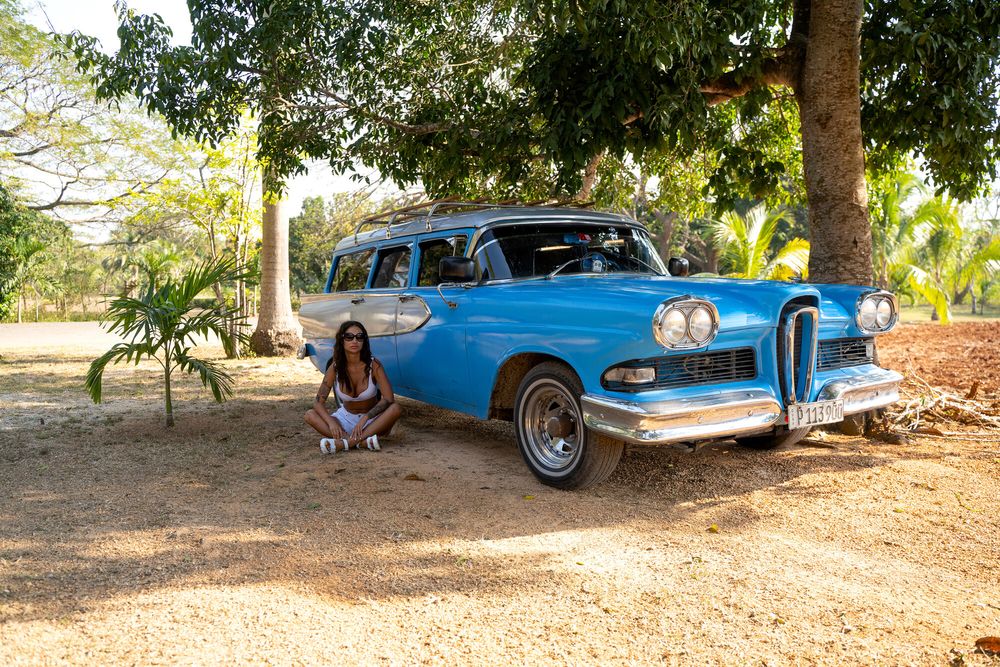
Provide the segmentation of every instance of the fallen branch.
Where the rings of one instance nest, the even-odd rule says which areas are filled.
[[[995,407],[974,399],[978,391],[978,386],[974,385],[965,397],[933,386],[909,368],[906,373],[909,383],[917,385],[916,395],[905,399],[905,403],[891,411],[889,421],[892,427],[900,427],[910,432],[925,430],[931,419],[937,422],[969,424],[981,427],[1000,429],[1000,415]],[[947,435],[958,437],[973,437],[958,432],[954,432]],[[940,437],[933,433],[922,432],[929,437]],[[991,437],[998,434],[988,432],[981,435]]]

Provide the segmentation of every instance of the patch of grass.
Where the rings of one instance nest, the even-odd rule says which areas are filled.
[[[951,306],[953,322],[988,322],[1000,319],[1000,305],[987,304],[984,315],[971,315],[971,305],[968,301],[964,304]],[[922,304],[914,306],[901,305],[901,320],[905,323],[927,323],[932,321],[931,317],[933,310],[931,306],[926,304]]]

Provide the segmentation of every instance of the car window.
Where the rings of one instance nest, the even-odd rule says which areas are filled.
[[[442,282],[439,275],[439,266],[441,258],[449,256],[463,256],[467,242],[467,236],[461,235],[450,237],[433,239],[419,243],[420,253],[420,259],[417,282],[417,286],[436,286]]]
[[[384,288],[401,288],[407,286],[410,265],[411,247],[407,245],[380,249],[378,256],[378,262],[372,286],[373,289]]]
[[[663,265],[645,233],[629,226],[607,225],[590,225],[574,223],[554,224],[516,224],[484,232],[474,257],[481,280],[490,280],[544,276],[559,268],[561,274],[584,273],[643,273],[666,274]]]
[[[374,254],[372,248],[340,257],[337,263],[332,284],[332,291],[337,292],[365,289]]]

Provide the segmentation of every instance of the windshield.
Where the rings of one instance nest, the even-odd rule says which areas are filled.
[[[514,279],[546,276],[558,269],[559,275],[586,273],[609,273],[666,274],[666,270],[644,230],[622,225],[568,223],[520,224],[494,228],[484,233],[473,256],[482,280]]]

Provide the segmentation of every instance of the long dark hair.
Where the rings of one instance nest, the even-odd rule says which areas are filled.
[[[347,362],[346,351],[343,344],[343,337],[349,328],[358,326],[365,335],[360,354],[361,359],[365,364],[365,370],[366,376],[370,376],[373,357],[371,351],[367,330],[361,322],[350,320],[343,323],[336,334],[333,359],[338,383],[342,383],[348,394],[354,395],[356,392],[347,369]]]

